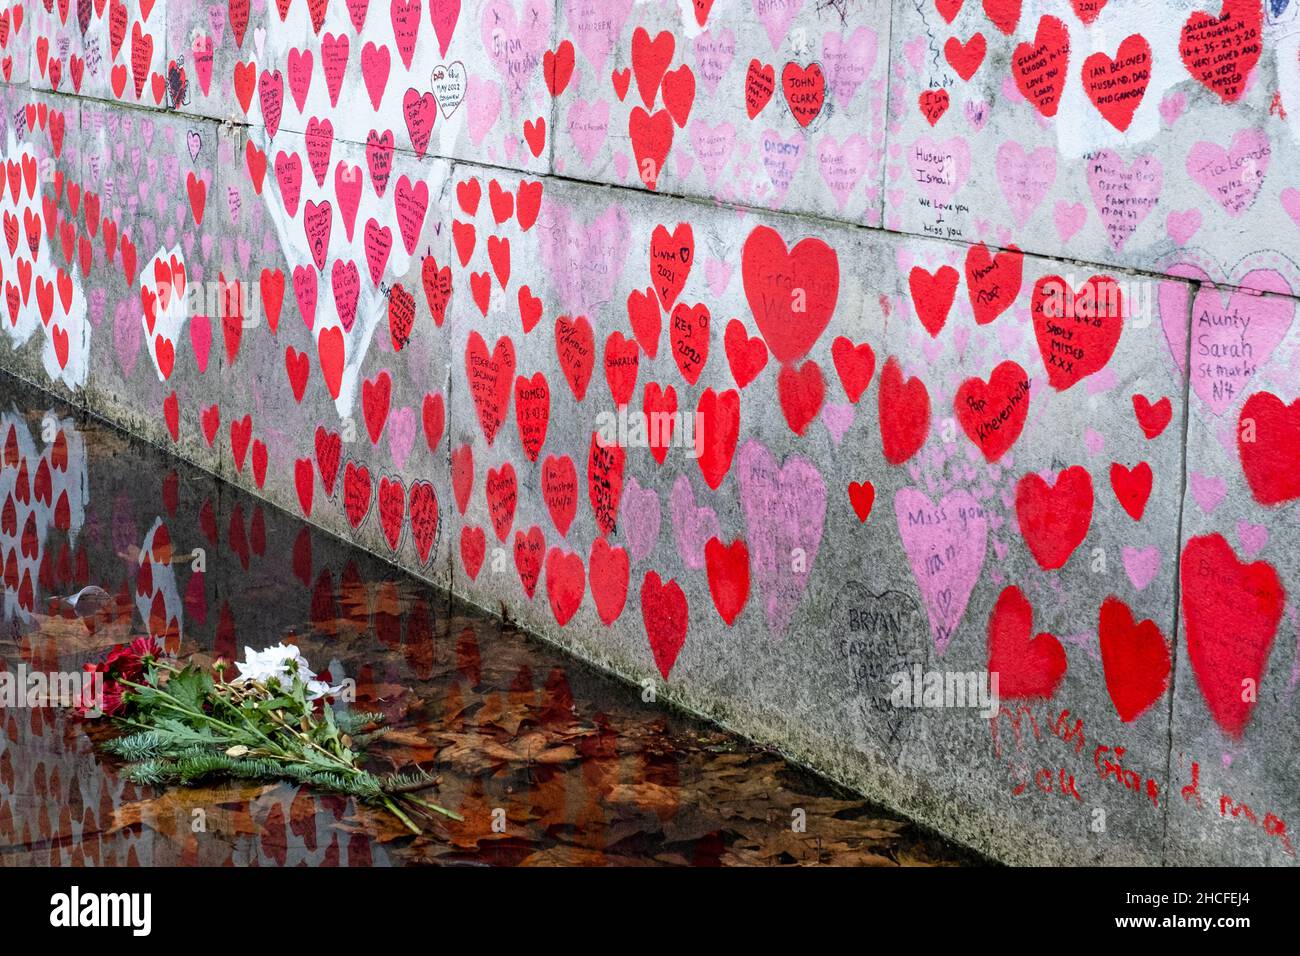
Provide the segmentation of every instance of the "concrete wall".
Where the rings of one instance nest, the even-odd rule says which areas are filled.
[[[54,3],[12,5],[1,37],[6,171],[0,263],[7,367],[324,527],[686,706],[777,747],[972,846],[1015,863],[1294,863],[1296,618],[1300,421],[1295,289],[1300,288],[1300,6],[1286,0],[1230,0],[1220,13],[1183,0],[1096,3],[999,0],[497,0]],[[1002,712],[893,706],[891,674],[998,672]],[[610,449],[592,437],[624,404],[629,416],[673,405],[699,427],[700,447],[650,448],[633,429]],[[234,281],[253,292],[246,315],[222,318],[215,293]]]

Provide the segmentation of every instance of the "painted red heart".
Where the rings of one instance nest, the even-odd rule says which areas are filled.
[[[728,626],[732,626],[747,602],[750,587],[749,551],[744,539],[737,539],[727,546],[718,537],[712,537],[706,543],[704,551],[705,564],[710,593],[719,615]]]
[[[1152,487],[1153,473],[1148,462],[1140,462],[1131,469],[1118,463],[1112,463],[1110,470],[1110,481],[1117,500],[1133,520],[1140,521],[1144,512]]]
[[[627,307],[630,325],[637,341],[650,358],[656,358],[662,327],[662,317],[654,288],[647,288],[644,292],[635,289],[630,292],[627,301]]]
[[[454,495],[459,513],[464,516],[474,481],[474,466],[473,445],[465,444],[452,452],[451,461],[451,476]]]
[[[657,190],[658,181],[674,138],[674,123],[670,113],[666,109],[650,114],[638,106],[633,108],[629,117],[629,131],[638,177],[647,189]]]
[[[998,461],[1012,447],[1022,431],[1028,412],[1030,394],[1029,379],[1023,368],[1014,361],[1008,360],[999,364],[993,371],[987,383],[976,376],[965,380],[959,388],[954,399],[954,411],[967,436],[981,451],[990,464]]]
[[[732,373],[738,387],[742,390],[755,379],[768,363],[768,350],[763,340],[759,337],[750,337],[744,323],[737,319],[733,319],[728,322],[724,335],[724,347]]]
[[[486,345],[478,330],[470,332],[466,350],[466,371],[471,395],[487,445],[492,445],[506,414],[514,381],[515,365],[515,349],[509,336],[499,337],[490,357]]]
[[[675,36],[665,29],[652,39],[644,27],[638,26],[632,35],[631,58],[632,69],[643,104],[648,109],[653,107],[663,77],[675,51]]]
[[[533,526],[527,534],[517,530],[514,541],[514,558],[520,581],[528,598],[533,598],[541,571],[546,547],[544,534],[539,527]]]
[[[463,526],[460,535],[460,550],[463,567],[471,580],[475,580],[481,568],[486,552],[486,537],[482,528],[474,526]]]
[[[1152,61],[1150,44],[1141,34],[1131,34],[1122,41],[1114,59],[1101,50],[1085,58],[1082,74],[1084,90],[1096,108],[1109,123],[1122,132],[1127,130],[1144,96],[1151,77]]]
[[[1107,276],[1094,276],[1085,281],[1076,293],[1061,276],[1052,275],[1039,278],[1032,293],[1031,312],[1035,334],[1048,376],[1049,385],[1062,392],[1085,377],[1103,369],[1114,353],[1123,329],[1123,294],[1115,280]]]
[[[582,601],[586,589],[585,570],[581,557],[575,553],[567,553],[553,546],[548,553],[545,562],[547,595],[553,615],[560,626],[566,625],[576,612]]]
[[[641,606],[643,623],[655,662],[663,678],[667,681],[684,644],[689,623],[689,607],[684,593],[675,580],[663,582],[656,571],[650,570],[644,575],[641,590]]]
[[[1246,482],[1257,502],[1266,505],[1276,505],[1300,498],[1300,398],[1287,406],[1274,394],[1263,391],[1251,395],[1242,406],[1237,429],[1237,447]]]
[[[960,276],[956,269],[948,265],[944,265],[933,273],[921,266],[915,266],[910,270],[908,280],[910,293],[920,322],[932,338],[936,337],[945,324],[954,299]]]
[[[1002,33],[1009,36],[1015,31],[1021,12],[1022,0],[983,0],[982,5],[986,15]]]
[[[717,490],[731,466],[739,434],[740,422],[740,393],[735,389],[717,393],[709,387],[701,394],[697,404],[696,417],[698,432],[694,437],[700,453],[696,460],[706,484],[713,490]]]
[[[526,456],[535,463],[545,440],[549,423],[550,407],[550,388],[543,372],[536,372],[531,379],[520,376],[515,380],[515,415],[521,443]]]
[[[789,61],[784,67],[782,73],[782,89],[792,114],[801,127],[806,128],[820,113],[825,101],[826,84],[825,77],[820,65],[814,62],[805,67]]]
[[[1140,716],[1166,692],[1171,670],[1171,655],[1167,640],[1152,619],[1136,623],[1130,608],[1120,599],[1112,595],[1102,603],[1099,615],[1099,645],[1108,693],[1122,722],[1128,723]]]
[[[875,487],[870,481],[861,483],[855,482],[850,482],[847,490],[851,505],[860,522],[865,522],[869,516],[873,508],[875,497]]]
[[[842,386],[849,401],[856,404],[868,386],[874,373],[876,360],[874,351],[868,343],[855,344],[847,337],[839,336],[832,343],[832,358]]]
[[[1023,253],[1014,245],[991,256],[987,246],[982,242],[968,248],[965,264],[965,274],[968,294],[977,324],[984,325],[991,323],[1017,300],[1022,285]]]
[[[923,116],[933,128],[949,108],[949,93],[943,89],[926,89],[918,96],[918,106]]]
[[[695,254],[695,245],[692,226],[688,223],[680,222],[671,234],[663,225],[657,225],[652,234],[650,249],[650,272],[655,291],[664,310],[670,310],[683,288],[690,273]]]
[[[789,427],[797,435],[802,435],[807,427],[820,411],[825,398],[825,381],[820,367],[815,361],[809,360],[800,367],[790,364],[783,365],[778,377],[778,395],[782,411]]]
[[[444,431],[446,417],[445,412],[445,400],[441,393],[426,393],[422,402],[422,423],[427,446],[431,452],[435,451],[439,444]]]
[[[1248,80],[1262,53],[1263,45],[1260,40],[1263,31],[1264,9],[1261,0],[1224,0],[1218,16],[1202,11],[1194,12],[1182,26],[1179,43],[1179,53],[1189,74],[1219,96],[1223,102],[1230,103],[1240,99],[1246,90]]]
[[[621,332],[615,331],[606,340],[604,354],[604,373],[614,402],[617,407],[624,407],[628,405],[635,389],[639,365],[639,347],[635,339],[626,339]]]
[[[1072,466],[1062,470],[1052,485],[1035,472],[1024,475],[1017,484],[1015,502],[1017,521],[1023,539],[1040,567],[1047,571],[1061,568],[1086,537],[1090,527],[1094,504],[1094,492],[1090,473],[1083,466]]]
[[[543,464],[541,482],[542,496],[554,525],[562,537],[566,537],[569,529],[576,515],[578,495],[578,485],[575,466],[571,458],[566,456],[549,456]]]
[[[684,379],[692,385],[696,384],[708,359],[711,336],[711,316],[707,307],[700,302],[691,307],[681,301],[673,310],[669,326],[673,358]]]
[[[977,32],[965,44],[956,37],[949,37],[944,46],[944,53],[947,61],[963,81],[969,81],[981,66],[986,53],[987,46],[984,34]]]
[[[555,325],[555,335],[556,351],[562,371],[577,401],[583,401],[594,368],[595,350],[594,336],[590,322],[586,316],[571,317],[563,315],[557,318]]]
[[[757,325],[774,357],[782,363],[798,360],[807,354],[829,322],[837,301],[839,288],[839,264],[836,252],[822,240],[811,237],[802,240],[789,250],[781,236],[769,226],[756,226],[748,236],[742,250],[742,273],[746,298]]]
[[[610,535],[616,527],[623,485],[626,450],[618,445],[606,446],[601,442],[597,433],[593,432],[590,443],[587,467],[587,491],[597,526],[602,535]]]
[[[625,605],[630,577],[630,564],[627,549],[611,546],[603,537],[596,537],[592,544],[589,559],[589,572],[590,588],[599,618],[606,627],[610,626],[620,617]]]
[[[1211,716],[1230,739],[1240,740],[1253,714],[1287,596],[1276,571],[1268,562],[1243,563],[1221,534],[1192,537],[1184,549],[1180,566],[1181,597],[1189,659]]]
[[[1040,114],[1049,118],[1056,115],[1067,78],[1070,47],[1068,30],[1063,22],[1055,16],[1045,15],[1039,19],[1034,42],[1017,44],[1011,59],[1012,73],[1018,89]]]
[[[1145,395],[1135,393],[1132,397],[1134,412],[1141,429],[1148,440],[1158,437],[1168,425],[1172,418],[1172,403],[1168,397],[1163,397],[1153,404]]]
[[[513,465],[506,461],[499,469],[488,468],[485,484],[485,492],[489,515],[495,532],[499,540],[505,542],[512,527],[518,499],[518,487],[516,475]]]
[[[643,410],[648,427],[648,442],[652,455],[660,466],[664,463],[675,427],[678,408],[678,402],[675,390],[671,385],[664,389],[654,381],[647,383],[643,392]]]
[[[761,63],[758,59],[752,59],[748,68],[744,86],[746,107],[749,118],[754,119],[765,107],[770,100],[775,88],[775,71],[773,65]]]
[[[1033,608],[1018,587],[1010,585],[1001,592],[988,622],[988,672],[998,675],[998,694],[1001,699],[1052,698],[1068,669],[1066,655],[1058,639],[1049,633],[1032,634]]]
[[[883,367],[878,394],[878,416],[884,457],[890,464],[900,465],[911,459],[925,442],[929,434],[931,409],[928,390],[918,375],[906,380],[897,358],[890,356]]]

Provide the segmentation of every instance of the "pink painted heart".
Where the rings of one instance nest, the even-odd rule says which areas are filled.
[[[1274,270],[1257,269],[1236,280],[1235,285],[1276,294],[1260,295],[1243,290],[1219,290],[1199,266],[1180,262],[1166,269],[1169,275],[1204,282],[1191,305],[1192,360],[1191,383],[1194,391],[1216,416],[1222,416],[1239,398],[1258,368],[1265,365],[1290,328],[1296,312],[1290,283]],[[1192,289],[1186,282],[1162,281],[1156,294],[1161,321],[1171,356],[1182,373],[1186,374],[1188,298]]]
[[[720,525],[714,511],[707,506],[697,506],[693,488],[687,475],[679,475],[673,487],[670,502],[670,516],[678,553],[684,565],[693,570],[703,569],[705,565],[705,546],[710,539],[721,536]]]
[[[925,493],[913,488],[902,488],[895,495],[895,510],[900,536],[927,611],[936,648],[940,655],[944,654],[964,614],[972,591],[981,574],[986,556],[988,518],[982,506],[967,490],[952,491],[936,504]]]
[[[659,497],[653,488],[643,488],[634,477],[630,476],[625,480],[620,508],[619,524],[626,538],[633,563],[637,563],[651,555],[658,542],[662,517]]]
[[[1207,476],[1198,472],[1192,472],[1189,476],[1189,486],[1193,497],[1202,511],[1208,515],[1212,514],[1220,504],[1226,495],[1227,491],[1227,484],[1224,479],[1214,476]]]
[[[620,204],[612,204],[586,223],[579,219],[566,206],[544,199],[541,220],[555,240],[541,243],[541,261],[550,274],[558,298],[560,314],[595,316],[602,305],[610,301],[613,294],[609,277],[621,274],[632,232],[627,211]]]
[[[779,637],[786,633],[810,581],[823,533],[827,500],[826,486],[820,473],[812,463],[793,454],[780,465],[763,443],[751,438],[737,453],[735,464],[742,510],[745,515],[752,577],[770,631]]]
[[[951,200],[966,182],[970,172],[971,156],[969,145],[963,137],[955,137],[940,143],[926,137],[921,137],[913,143],[908,155],[908,161],[913,178],[917,183],[922,193],[933,203],[945,203]]]
[[[1200,141],[1193,146],[1187,158],[1187,172],[1231,217],[1239,216],[1253,204],[1263,183],[1269,164],[1271,149],[1268,135],[1260,129],[1245,129],[1238,132],[1228,149],[1207,141]]]
[[[1182,211],[1170,211],[1166,221],[1166,230],[1170,238],[1179,246],[1185,246],[1190,239],[1200,228],[1202,224],[1202,217],[1200,211],[1195,208]]]
[[[1121,251],[1127,241],[1147,217],[1158,202],[1163,180],[1161,162],[1153,155],[1136,156],[1129,164],[1114,150],[1105,149],[1087,163],[1087,175],[1092,198],[1115,251]]]
[[[871,73],[877,61],[878,35],[870,26],[860,26],[847,38],[837,31],[829,30],[824,34],[822,64],[827,83],[840,107],[846,109],[858,89]]]
[[[1126,546],[1122,548],[1121,554],[1126,573],[1135,588],[1140,591],[1145,589],[1155,577],[1159,570],[1162,556],[1159,547],[1152,545],[1142,549]]]
[[[1056,202],[1053,218],[1060,240],[1064,243],[1069,241],[1083,226],[1087,217],[1086,207],[1081,203],[1071,203],[1064,200]]]
[[[822,177],[835,199],[839,209],[843,212],[854,189],[872,164],[873,152],[866,137],[860,134],[855,134],[846,138],[842,144],[829,135],[823,135],[818,150],[818,158]]]
[[[569,30],[575,44],[592,65],[597,75],[604,75],[604,65],[617,40],[621,37],[623,28],[632,10],[634,0],[565,0],[565,13]]]
[[[1023,227],[1041,202],[1056,180],[1056,151],[1054,147],[1043,146],[1028,152],[1015,140],[1007,140],[998,149],[996,167],[999,185],[1017,226]]]

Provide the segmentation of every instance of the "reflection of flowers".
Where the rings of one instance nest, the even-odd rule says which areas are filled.
[[[125,690],[119,682],[138,683],[142,679],[146,664],[161,652],[161,648],[153,637],[146,636],[137,638],[128,645],[117,645],[109,653],[104,661],[98,664],[85,664],[82,671],[91,676],[82,688],[81,698],[74,709],[82,716],[94,711],[111,717],[123,710]]]
[[[245,661],[238,665],[241,674],[230,683],[239,684],[249,682],[258,682],[269,685],[272,680],[284,688],[292,686],[293,679],[296,675],[303,683],[307,691],[307,699],[314,700],[337,693],[341,687],[331,687],[327,682],[318,680],[298,647],[282,643],[258,652],[245,645]]]

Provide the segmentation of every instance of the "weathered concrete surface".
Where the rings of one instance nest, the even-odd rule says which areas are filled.
[[[1014,862],[1293,862],[1295,616],[1297,459],[1294,249],[1300,200],[1293,156],[1300,80],[1291,6],[1234,0],[1224,17],[1241,83],[1196,78],[1201,21],[1191,5],[949,4],[719,0],[696,3],[513,2],[397,4],[255,4],[239,42],[240,5],[127,4],[127,45],[72,87],[50,78],[50,63],[109,37],[112,2],[86,26],[43,10],[9,39],[30,44],[44,15],[52,48],[4,91],[4,118],[39,173],[27,199],[7,189],[0,210],[18,217],[0,283],[31,266],[42,284],[20,298],[4,365],[312,521],[673,700],[784,750],[976,848]],[[913,671],[999,674],[1003,710],[992,721],[971,707],[905,708],[890,700],[895,678]],[[701,414],[701,447],[651,447],[634,429],[603,449],[593,440],[625,405],[625,423],[649,409]],[[1085,90],[1085,58],[1121,51],[1141,88],[1140,33],[1153,69],[1131,118]],[[1058,104],[1015,53],[1047,16],[1058,18],[1071,46]],[[128,64],[137,21],[176,85],[115,93],[110,71]],[[76,332],[86,361],[60,365],[39,303],[56,283],[54,327]],[[33,203],[51,250],[30,250],[21,219]],[[219,296],[232,283],[253,293],[224,321]],[[987,45],[975,71],[957,48],[978,32]],[[340,80],[323,69],[343,36],[350,52]],[[467,97],[453,106],[453,79],[435,70],[462,63]],[[773,66],[773,94],[748,72]]]

